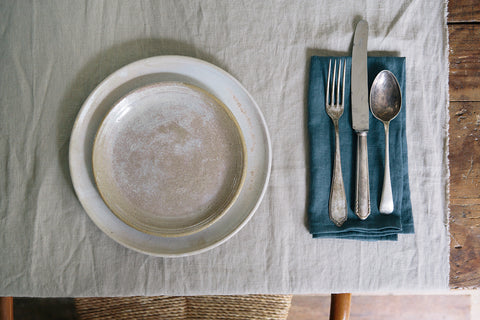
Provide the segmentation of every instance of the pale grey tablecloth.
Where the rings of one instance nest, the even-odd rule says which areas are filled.
[[[447,289],[449,272],[447,128],[448,120],[448,59],[445,5],[444,1],[328,1],[51,1],[31,2],[14,0],[0,2],[0,207],[0,295],[31,296],[63,296],[267,293],[327,293],[337,291],[394,291]],[[233,238],[213,250],[192,257],[169,259],[150,257],[124,248],[102,233],[87,216],[76,197],[71,183],[67,158],[69,138],[75,117],[85,99],[101,80],[120,67],[142,58],[167,54],[189,55],[216,64],[238,78],[257,101],[266,118],[273,142],[273,170],[267,194],[254,218]],[[350,51],[354,26],[361,17],[369,22],[369,54],[405,56],[407,63],[407,132],[412,199],[416,234],[399,236],[399,242],[369,242],[312,238],[305,225],[307,201],[307,176],[306,101],[308,66],[311,55],[348,55]]]

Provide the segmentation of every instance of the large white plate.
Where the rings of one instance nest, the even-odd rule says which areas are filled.
[[[121,68],[103,81],[89,96],[82,107],[75,122],[70,141],[69,160],[73,185],[80,201],[86,212],[97,226],[110,237],[121,244],[137,251],[156,256],[183,256],[203,252],[225,242],[245,225],[258,207],[267,187],[271,166],[271,143],[267,127],[262,114],[254,100],[238,81],[220,68],[198,59],[180,56],[159,56],[138,61]],[[168,81],[181,82],[196,86],[212,94],[227,106],[235,118],[244,136],[247,155],[246,177],[237,199],[226,213],[217,221],[207,228],[191,235],[176,237],[162,237],[146,234],[126,224],[113,214],[102,199],[96,187],[92,169],[92,151],[95,135],[104,117],[115,103],[122,97],[133,90],[149,84]]]

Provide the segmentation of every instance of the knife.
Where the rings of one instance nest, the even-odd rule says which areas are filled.
[[[363,220],[369,216],[370,212],[370,196],[369,183],[368,162],[367,135],[369,127],[368,83],[367,62],[367,53],[368,23],[362,19],[357,25],[355,30],[352,54],[351,81],[352,126],[357,134],[357,152],[356,175],[356,189],[355,212],[358,217]]]

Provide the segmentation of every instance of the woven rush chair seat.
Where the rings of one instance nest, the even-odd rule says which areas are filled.
[[[292,295],[232,295],[228,296],[167,296],[145,297],[141,296],[129,297],[85,298],[75,298],[75,304],[76,313],[79,319],[164,319],[180,320],[189,319],[286,319],[291,303]]]

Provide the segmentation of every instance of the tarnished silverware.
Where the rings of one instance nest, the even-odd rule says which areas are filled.
[[[355,30],[352,54],[351,81],[351,99],[352,121],[352,126],[357,135],[356,193],[355,208],[355,212],[360,219],[365,220],[370,214],[370,196],[368,158],[367,135],[369,128],[368,82],[367,59],[368,23],[362,19],[357,25]]]
[[[347,219],[347,204],[341,166],[340,146],[339,133],[339,126],[338,122],[344,111],[345,72],[345,60],[343,64],[343,77],[342,76],[342,62],[339,60],[338,67],[338,79],[336,79],[337,69],[337,61],[334,62],[333,74],[333,78],[331,81],[331,65],[332,61],[330,60],[329,65],[325,104],[326,110],[334,125],[335,131],[335,153],[329,203],[329,217],[339,228]],[[330,91],[330,81],[332,83],[332,87]],[[340,95],[340,87],[342,87],[341,97]],[[341,86],[341,78],[343,78],[342,83]],[[335,97],[335,91],[336,93],[336,100]]]
[[[387,70],[382,70],[376,77],[372,85],[370,93],[370,108],[374,116],[379,120],[383,122],[385,130],[385,160],[384,177],[381,200],[380,202],[379,211],[384,214],[389,214],[393,212],[394,206],[390,177],[389,154],[389,123],[397,116],[401,109],[402,101],[400,87],[394,74]]]

